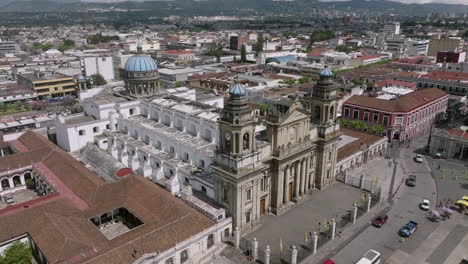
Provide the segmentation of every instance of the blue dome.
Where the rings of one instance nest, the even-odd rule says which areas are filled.
[[[331,68],[326,67],[318,74],[321,76],[325,77],[329,77],[333,76],[333,74],[331,70],[329,69]]]
[[[245,89],[241,84],[236,82],[230,89],[229,92],[231,95],[241,95],[241,96],[246,94],[246,90]]]
[[[133,56],[128,59],[125,65],[125,69],[126,71],[137,72],[141,72],[157,70],[157,66],[155,60],[150,57],[151,56],[138,54]]]

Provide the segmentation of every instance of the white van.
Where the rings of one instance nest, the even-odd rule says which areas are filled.
[[[379,264],[381,259],[381,254],[378,252],[374,250],[369,250],[359,261],[354,264]]]

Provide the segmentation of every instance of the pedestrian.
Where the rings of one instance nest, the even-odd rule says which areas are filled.
[[[441,165],[439,163],[438,167],[439,171],[441,169]]]

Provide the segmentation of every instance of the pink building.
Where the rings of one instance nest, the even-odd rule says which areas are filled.
[[[409,93],[392,100],[387,100],[364,96],[355,95],[342,104],[342,118],[350,120],[358,120],[366,123],[369,125],[380,124],[386,129],[383,135],[388,137],[389,140],[398,140],[402,141],[412,138],[420,132],[429,130],[437,114],[445,112],[448,104],[448,94],[441,90],[436,88],[428,88]]]

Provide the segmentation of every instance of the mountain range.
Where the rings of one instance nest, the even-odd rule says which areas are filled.
[[[154,10],[156,11],[167,10],[167,14],[171,15],[171,10],[179,13],[182,9],[185,13],[196,14],[202,10],[204,14],[211,13],[216,14],[222,12],[235,12],[238,10],[248,10],[259,13],[306,13],[311,11],[315,8],[332,8],[340,10],[347,10],[350,8],[366,10],[374,12],[378,12],[393,13],[405,15],[424,15],[428,13],[442,12],[451,13],[468,13],[468,5],[435,3],[417,4],[406,4],[399,2],[383,0],[356,0],[333,2],[323,2],[316,0],[291,0],[287,1],[269,0],[197,0],[139,0],[130,2],[123,0],[0,0],[0,12],[42,12],[65,11],[77,11],[89,8],[107,8],[111,7],[115,8],[134,9],[149,11]]]

